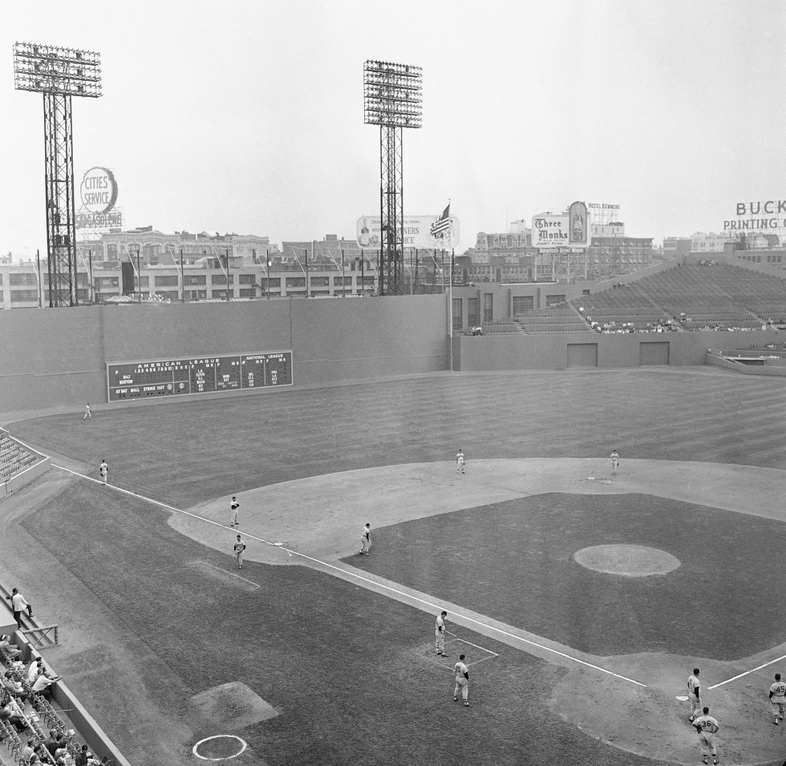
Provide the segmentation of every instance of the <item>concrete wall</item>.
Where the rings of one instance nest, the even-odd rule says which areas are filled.
[[[695,332],[604,334],[590,333],[520,335],[458,336],[454,338],[454,369],[475,372],[493,370],[558,370],[568,368],[568,345],[594,343],[598,345],[598,367],[607,369],[640,367],[641,343],[669,343],[669,366],[704,365],[707,349],[730,350],[786,341],[786,331],[763,330],[748,332]]]
[[[438,295],[343,299],[287,299],[226,303],[151,304],[0,311],[0,413],[106,402],[106,363],[176,358],[213,354],[292,350],[295,385],[319,385],[341,380],[366,379],[389,375],[421,373],[447,370],[449,357],[445,297]]]

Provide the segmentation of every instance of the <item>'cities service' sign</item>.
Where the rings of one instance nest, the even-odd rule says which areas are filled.
[[[108,169],[101,167],[95,167],[85,172],[80,188],[80,193],[82,204],[82,212],[101,214],[109,212],[115,205],[118,189],[113,173]]]

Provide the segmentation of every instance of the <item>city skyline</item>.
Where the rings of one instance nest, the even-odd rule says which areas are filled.
[[[575,200],[618,204],[629,236],[654,238],[723,230],[723,220],[734,219],[738,204],[786,198],[780,187],[786,160],[778,150],[786,119],[775,101],[785,56],[777,43],[786,23],[786,9],[778,2],[747,4],[734,0],[648,3],[600,0],[487,4],[466,10],[444,2],[388,5],[340,0],[334,3],[210,2],[121,2],[108,7],[82,0],[63,5],[47,1],[0,10],[0,48],[6,52],[0,108],[6,117],[1,151],[5,181],[0,208],[0,251],[25,257],[45,248],[42,97],[13,89],[12,43],[32,42],[98,51],[101,55],[104,96],[99,99],[74,99],[74,166],[76,181],[92,166],[106,166],[116,174],[125,229],[151,225],[161,231],[257,234],[279,244],[286,240],[321,240],[327,233],[354,239],[356,219],[379,210],[379,131],[363,122],[363,61],[376,58],[423,67],[423,128],[404,133],[404,214],[438,216],[449,200],[462,229],[457,253],[473,246],[477,232],[505,232],[512,221],[548,210],[560,212]]]

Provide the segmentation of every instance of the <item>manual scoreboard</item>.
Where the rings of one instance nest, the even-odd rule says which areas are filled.
[[[107,364],[107,380],[108,402],[139,398],[242,390],[293,384],[292,351],[243,354],[199,356],[190,358]]]

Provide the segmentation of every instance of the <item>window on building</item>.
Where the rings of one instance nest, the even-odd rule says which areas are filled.
[[[11,273],[9,276],[9,286],[37,286],[37,277],[35,273],[25,273],[19,274]]]
[[[329,276],[320,277],[312,276],[310,278],[310,287],[329,287]]]
[[[239,284],[252,285],[256,283],[256,275],[252,274],[239,274]]]
[[[513,316],[518,315],[534,308],[534,296],[514,296],[512,309],[513,311]]]
[[[187,285],[202,286],[206,286],[206,275],[184,275],[184,284]]]
[[[11,303],[32,302],[38,302],[38,290],[11,290],[10,295],[10,299]]]
[[[463,302],[462,298],[453,298],[452,303],[453,309],[452,326],[454,332],[461,332],[463,325],[463,315],[462,317]]]
[[[256,296],[257,292],[255,286],[250,288],[240,288],[240,298],[252,298]]]
[[[483,322],[489,322],[493,320],[493,293],[484,293],[483,296]]]
[[[227,279],[225,274],[213,274],[211,277],[211,285],[227,285]],[[234,274],[229,274],[229,283],[230,285],[234,284]]]
[[[478,309],[478,297],[471,297],[467,299],[467,320],[469,326],[475,326],[480,324]]]
[[[155,275],[155,282],[156,288],[161,287],[178,287],[178,275]]]
[[[305,277],[286,277],[286,287],[289,288],[301,287],[305,287]]]
[[[204,300],[207,298],[207,290],[186,290],[185,293],[185,299],[189,301],[193,301]]]

